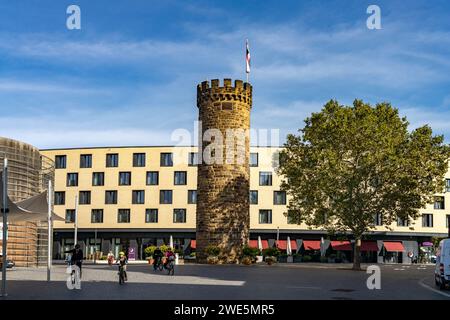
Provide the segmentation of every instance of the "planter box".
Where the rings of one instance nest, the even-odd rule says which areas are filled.
[[[286,263],[288,258],[287,256],[279,256],[277,259],[278,262],[282,263]]]
[[[297,257],[293,257],[293,262],[296,263],[301,263],[302,261],[302,257],[300,256],[295,256]]]
[[[263,256],[256,256],[256,263],[260,263],[263,262]]]
[[[287,259],[287,263],[293,263],[293,256],[288,256]]]

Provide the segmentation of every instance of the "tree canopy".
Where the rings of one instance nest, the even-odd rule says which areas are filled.
[[[281,161],[278,172],[285,177],[281,187],[290,195],[287,215],[291,221],[324,228],[330,232],[351,232],[359,244],[362,235],[374,228],[375,215],[379,215],[384,225],[388,226],[398,218],[407,219],[417,219],[420,209],[432,202],[434,194],[442,192],[444,188],[444,176],[448,169],[448,160],[450,156],[449,146],[445,144],[443,136],[433,136],[432,129],[427,125],[408,131],[409,122],[405,118],[401,118],[397,109],[392,107],[389,103],[380,103],[373,106],[356,99],[351,107],[340,105],[336,100],[330,100],[319,113],[314,113],[306,119],[304,128],[299,130],[299,135],[289,135],[280,156]],[[359,269],[359,245],[354,256],[354,267]]]

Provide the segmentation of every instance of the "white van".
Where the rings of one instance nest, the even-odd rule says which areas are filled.
[[[439,242],[439,246],[437,250],[436,257],[435,280],[436,285],[442,290],[445,289],[447,285],[450,285],[450,239],[445,239]]]

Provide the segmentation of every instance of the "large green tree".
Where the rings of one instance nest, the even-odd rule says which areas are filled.
[[[407,118],[400,118],[398,110],[387,103],[380,103],[373,107],[356,99],[352,106],[341,106],[334,100],[330,100],[319,113],[314,113],[306,119],[304,128],[299,130],[299,135],[288,135],[285,149],[281,152],[278,172],[285,177],[281,187],[290,197],[287,214],[293,222],[326,229],[331,233],[351,233],[355,240],[353,268],[360,270],[360,249],[362,236],[374,228],[374,218],[377,214],[381,215],[383,223],[388,226],[398,218],[407,219],[417,219],[420,208],[433,201],[433,195],[444,190],[444,176],[448,168],[450,149],[444,142],[443,136],[433,136],[432,129],[426,125],[409,132]]]

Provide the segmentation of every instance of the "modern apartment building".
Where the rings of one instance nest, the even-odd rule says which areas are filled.
[[[55,184],[54,211],[67,221],[54,223],[54,258],[63,258],[63,250],[73,247],[76,198],[78,202],[78,242],[82,245],[87,256],[95,250],[104,254],[111,250],[117,254],[119,250],[133,248],[137,251],[136,259],[143,258],[143,251],[147,245],[168,244],[171,236],[176,248],[186,251],[195,250],[197,167],[197,147],[154,146],[150,147],[109,147],[41,150],[41,153],[55,161]],[[256,245],[258,237],[264,247],[277,245],[282,249],[287,247],[286,241],[289,237],[294,252],[298,250],[325,250],[342,251],[351,256],[351,236],[346,240],[329,237],[324,230],[312,229],[305,225],[292,224],[285,215],[288,198],[280,189],[282,178],[276,174],[276,158],[280,148],[264,147],[250,147],[250,245]],[[368,261],[409,262],[408,253],[417,256],[421,246],[435,236],[446,237],[448,228],[448,218],[450,214],[450,170],[447,174],[445,193],[436,195],[436,201],[421,211],[421,216],[415,221],[400,221],[390,226],[384,226],[382,221],[374,216],[374,231],[367,234],[363,244],[363,253]]]

